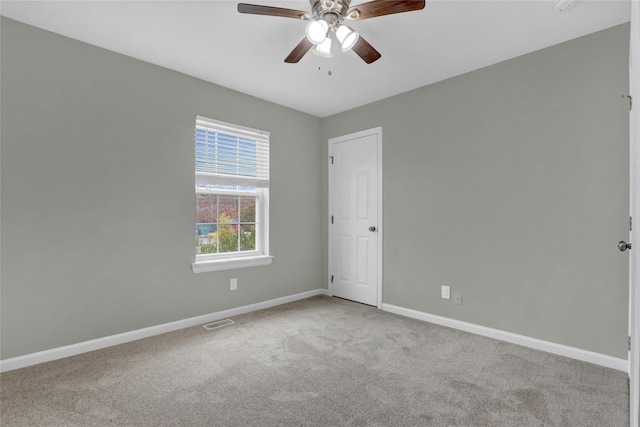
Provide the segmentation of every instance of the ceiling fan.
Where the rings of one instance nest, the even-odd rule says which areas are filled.
[[[238,4],[238,12],[248,14],[276,16],[298,19],[309,21],[306,28],[306,36],[285,59],[285,63],[297,63],[312,48],[314,53],[320,56],[331,57],[332,32],[334,33],[341,46],[342,51],[352,50],[368,64],[372,63],[380,58],[381,54],[353,29],[343,24],[344,21],[357,21],[382,16],[399,13],[420,10],[425,7],[425,0],[376,0],[350,7],[351,0],[309,0],[311,5],[311,12],[275,7],[242,3]]]

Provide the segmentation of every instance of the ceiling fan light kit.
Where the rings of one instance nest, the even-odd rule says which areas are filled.
[[[329,26],[327,22],[323,20],[311,20],[306,27],[306,36],[313,44],[318,45],[322,44],[327,38],[327,35],[329,30]]]
[[[381,58],[381,54],[356,31],[350,27],[342,24],[344,20],[356,21],[393,14],[422,10],[425,6],[425,0],[375,0],[350,7],[351,0],[310,0],[311,13],[302,11],[261,5],[238,3],[238,12],[247,14],[277,16],[311,21],[306,25],[306,36],[285,59],[285,63],[297,63],[310,50],[317,55],[325,57],[331,57],[331,47],[332,33],[336,33],[336,38],[340,42],[342,51],[352,50],[369,65]]]
[[[331,58],[332,56],[331,49],[332,43],[332,39],[329,37],[327,37],[324,42],[315,46],[312,51],[315,55],[322,57]]]
[[[340,25],[336,31],[336,36],[338,40],[341,44],[342,51],[346,51],[351,50],[356,43],[359,37],[359,34],[351,28],[344,25]]]

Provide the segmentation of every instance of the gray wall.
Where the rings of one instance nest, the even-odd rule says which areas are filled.
[[[322,120],[149,64],[2,18],[1,104],[2,112],[1,146],[2,224],[1,313],[2,359],[319,288],[326,287],[327,138],[382,125],[384,134],[384,302],[615,356],[626,359],[627,311],[627,256],[618,253],[614,244],[627,236],[628,204],[628,114],[620,95],[627,92],[628,26],[620,26]],[[272,132],[271,251],[276,258],[271,266],[194,275],[189,267],[193,257],[193,127],[196,113]],[[442,283],[465,294],[462,308],[438,297]],[[230,277],[239,278],[239,291],[228,291]]]
[[[319,196],[323,186],[321,124],[319,119],[137,60],[2,18],[1,104],[2,112],[1,146],[2,220],[1,321],[3,359],[324,287],[327,269],[319,262],[326,249],[324,234],[314,225],[323,223],[326,214]],[[194,123],[198,114],[271,132],[271,252],[275,258],[271,266],[193,275],[190,265],[194,258]],[[238,291],[229,292],[229,278],[238,277]]]
[[[616,27],[327,118],[323,121],[324,139],[383,125],[384,255],[384,302],[626,359],[628,300],[628,255],[617,252],[616,243],[628,236],[628,110],[620,95],[628,92],[628,63],[629,25]],[[464,293],[463,307],[439,298],[441,284]]]

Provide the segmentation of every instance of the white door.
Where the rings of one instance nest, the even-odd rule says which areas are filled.
[[[329,259],[330,293],[335,296],[379,307],[381,306],[381,244],[382,240],[381,179],[381,145],[382,131],[380,127],[370,130],[330,139],[329,144],[330,161],[329,166]]]
[[[630,393],[630,427],[639,427],[640,405],[640,332],[640,295],[638,269],[640,262],[640,170],[640,112],[639,104],[640,98],[640,3],[633,0],[631,14],[630,80],[630,93],[633,103],[633,107],[630,113],[630,214],[633,219],[629,239],[633,249],[629,251],[630,257],[630,270],[629,279],[630,297],[629,322],[631,343],[629,357]]]

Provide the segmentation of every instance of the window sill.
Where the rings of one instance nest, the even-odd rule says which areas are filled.
[[[270,265],[272,262],[273,256],[261,255],[259,256],[243,257],[213,260],[201,261],[192,263],[192,267],[193,273],[199,273],[234,269],[259,266]]]

